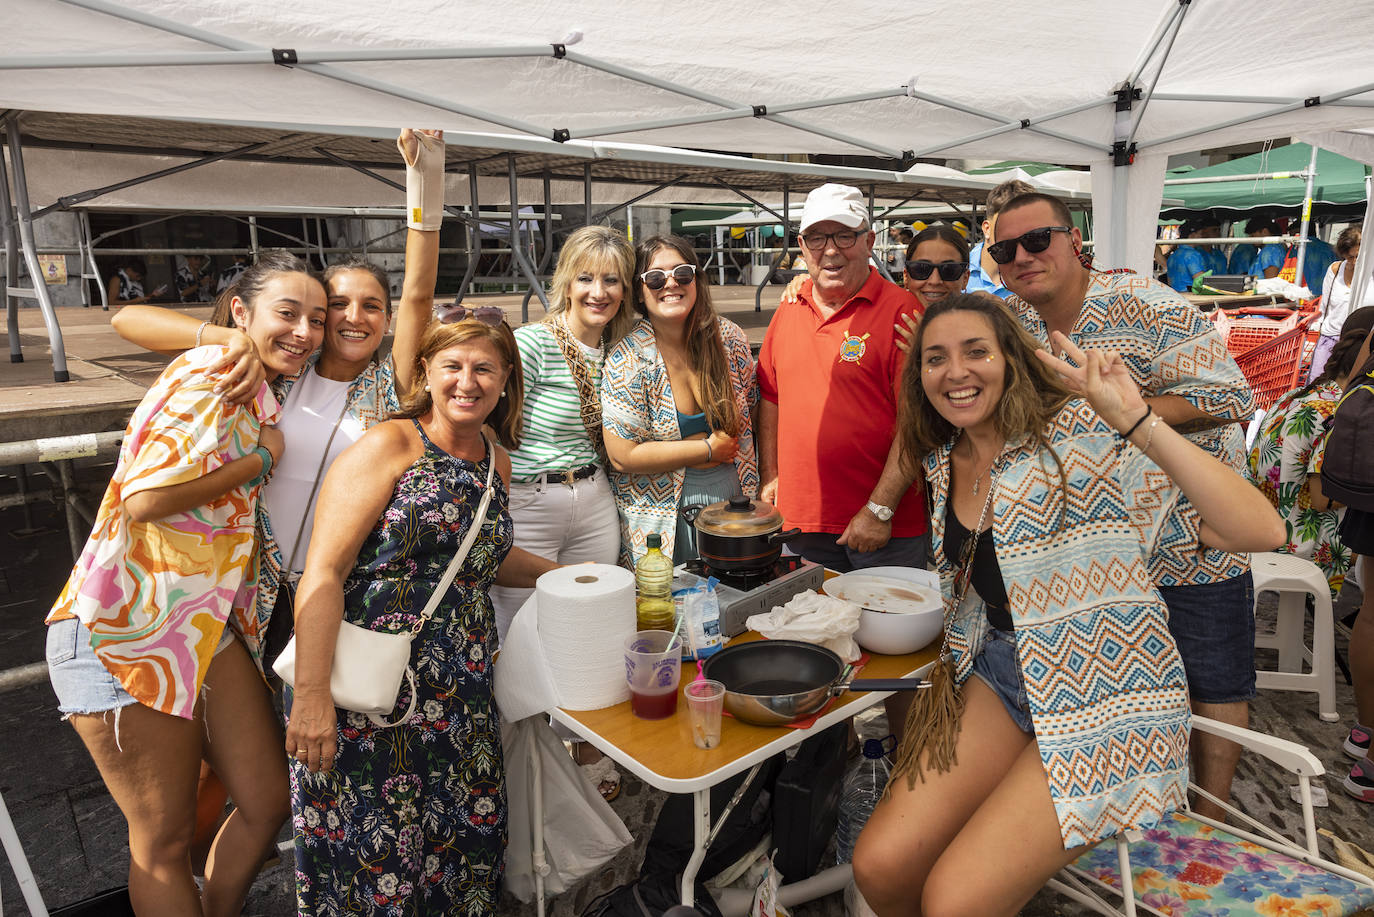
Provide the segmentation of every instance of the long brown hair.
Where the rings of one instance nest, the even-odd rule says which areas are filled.
[[[489,341],[510,371],[501,397],[485,421],[492,428],[499,442],[508,449],[518,449],[522,434],[524,387],[519,352],[511,329],[503,320],[497,327],[470,319],[450,324],[432,323],[421,338],[413,364],[411,378],[419,380],[425,377],[424,364],[443,350],[476,339]],[[413,385],[410,394],[402,400],[400,410],[392,414],[391,418],[419,418],[433,407],[432,395],[423,384]]]
[[[1005,359],[1004,388],[993,415],[994,427],[1007,442],[1027,437],[1050,453],[1059,469],[1061,488],[1067,487],[1061,461],[1049,443],[1045,432],[1061,409],[1075,396],[1034,353],[1041,348],[999,298],[984,292],[953,294],[931,305],[924,314],[903,371],[899,427],[905,461],[913,465],[954,439],[959,429],[944,418],[927,398],[922,382],[924,332],[932,321],[945,314],[960,311],[982,315],[989,323]]]
[[[739,415],[731,378],[728,356],[721,336],[719,320],[710,300],[709,286],[691,244],[684,238],[674,235],[655,235],[637,245],[633,303],[635,312],[647,317],[648,313],[642,283],[637,280],[659,252],[665,249],[672,250],[683,263],[691,265],[695,273],[695,303],[686,323],[685,335],[688,360],[696,375],[693,393],[711,428],[737,436],[739,432]]]

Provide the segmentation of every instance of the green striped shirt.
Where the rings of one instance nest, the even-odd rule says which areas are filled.
[[[528,482],[545,472],[575,469],[597,461],[597,456],[582,421],[578,388],[553,332],[542,321],[517,328],[514,332],[522,363],[525,392],[524,425],[521,448],[511,452],[512,477],[515,482]],[[599,381],[604,355],[599,348],[592,348],[576,342],[591,372],[594,390],[599,390]]]

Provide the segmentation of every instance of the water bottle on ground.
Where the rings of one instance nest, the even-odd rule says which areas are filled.
[[[647,551],[638,561],[635,568],[636,588],[636,614],[638,630],[662,630],[673,631],[675,623],[675,605],[671,592],[673,573],[672,560],[661,552],[661,535],[649,534],[646,539]]]
[[[845,776],[836,829],[836,863],[843,864],[851,862],[854,847],[861,831],[885,790],[890,772],[890,764],[886,756],[889,748],[895,745],[895,737],[889,736],[884,739],[866,739],[862,746],[862,757]]]

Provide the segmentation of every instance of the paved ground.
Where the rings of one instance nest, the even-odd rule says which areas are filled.
[[[0,788],[50,909],[122,884],[127,865],[124,824],[72,730],[59,722],[50,686],[44,680],[0,694]],[[65,580],[71,560],[60,511],[44,504],[33,508],[29,519],[19,509],[0,510],[0,672],[43,660],[43,617]],[[1347,797],[1339,787],[1348,765],[1340,750],[1346,724],[1326,724],[1317,719],[1315,696],[1288,692],[1263,692],[1252,708],[1254,725],[1261,731],[1308,745],[1326,764],[1330,806],[1318,811],[1318,825],[1374,851],[1374,831],[1368,807]],[[84,397],[112,406],[125,395],[134,396],[162,364],[159,358],[145,358],[113,341],[103,312],[67,309],[61,313],[73,366],[94,386]],[[72,388],[51,384],[44,358],[42,327],[33,310],[26,310],[23,323],[27,362],[19,367],[0,363],[0,432],[7,417],[63,433],[47,409],[67,404],[62,416],[70,416]],[[664,797],[627,775],[615,808],[638,841],[601,873],[551,903],[550,913],[558,917],[579,914],[591,899],[635,874],[649,830]],[[1237,776],[1236,795],[1252,815],[1270,824],[1295,828],[1287,786],[1247,755]],[[290,866],[278,865],[262,873],[244,913],[261,917],[283,917],[294,912]],[[726,311],[759,339],[767,316],[753,314],[751,294],[718,297]],[[1023,912],[1034,917],[1083,913],[1079,906],[1048,893],[1038,896]],[[11,872],[0,866],[0,898],[5,915],[25,913]],[[843,911],[839,894],[795,909],[797,917],[830,917]],[[77,475],[94,505],[110,468],[81,466]],[[1338,682],[1338,706],[1347,722],[1354,712],[1351,690]],[[500,913],[528,917],[534,910],[506,897]],[[0,495],[14,493],[14,477],[0,477]],[[497,301],[518,316],[518,297]],[[1344,654],[1347,634],[1338,628],[1337,647]],[[880,720],[864,728],[881,730]],[[1358,597],[1343,596],[1342,606]]]

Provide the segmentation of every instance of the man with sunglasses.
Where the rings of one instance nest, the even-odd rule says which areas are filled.
[[[1006,302],[1032,335],[1044,343],[1058,330],[1080,347],[1119,351],[1153,413],[1201,447],[1243,474],[1245,457],[1243,427],[1254,411],[1250,387],[1210,321],[1176,292],[1159,283],[1128,271],[1093,271],[1081,251],[1082,239],[1062,201],[1036,192],[1012,199],[1002,210],[988,253],[1002,266],[1002,278],[1013,294]],[[1170,611],[1169,624],[1185,666],[1193,712],[1244,727],[1248,720],[1248,700],[1255,694],[1253,588],[1247,555],[1213,550],[1199,543],[1196,513],[1185,501],[1170,521],[1170,531],[1149,570]],[[1226,801],[1241,747],[1213,736],[1194,732],[1191,742],[1194,781],[1217,798]],[[1204,814],[1224,818],[1219,808],[1199,797],[1194,807]]]
[[[969,268],[970,274],[965,292],[988,292],[1004,299],[1011,293],[1002,283],[998,264],[987,254],[986,247],[993,239],[998,216],[1003,207],[1012,199],[1022,194],[1034,192],[1035,188],[1023,180],[1013,179],[998,185],[989,193],[985,203],[985,215],[981,225],[983,239],[970,251]]]
[[[877,565],[925,566],[926,513],[921,488],[912,488],[913,476],[902,469],[894,436],[902,362],[894,327],[900,315],[918,310],[914,297],[886,279],[870,264],[875,237],[862,194],[854,187],[826,183],[809,193],[799,227],[809,277],[793,302],[782,302],[771,321],[760,352],[757,373],[761,396],[758,435],[762,499],[776,504],[788,526],[802,528],[803,534],[788,545],[805,558],[839,571]]]

